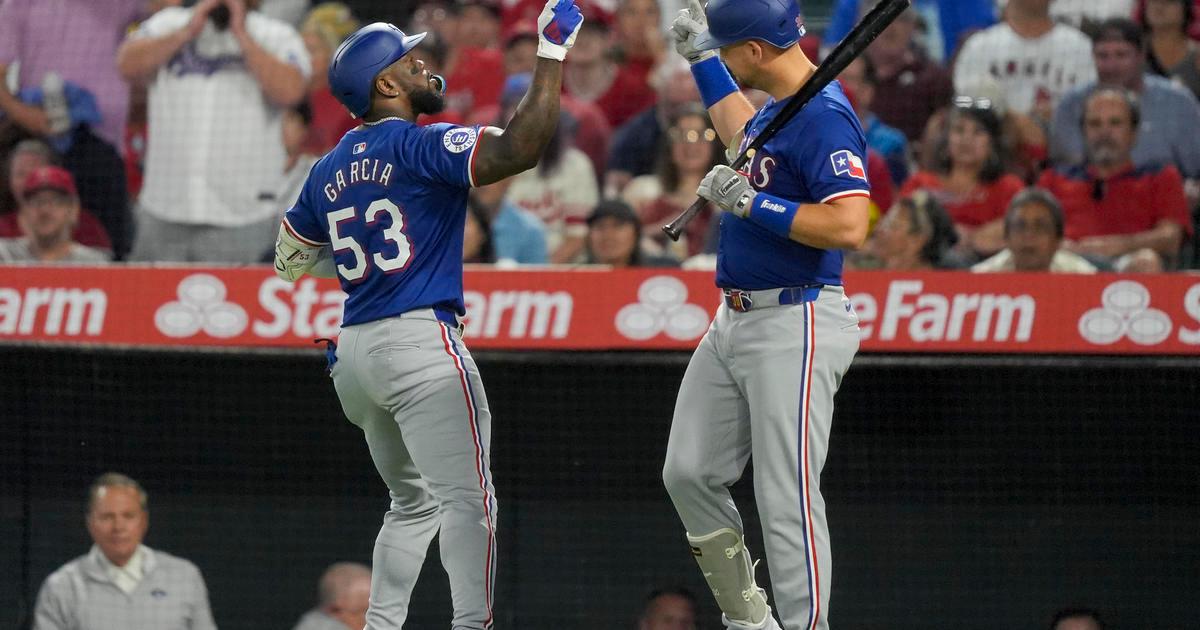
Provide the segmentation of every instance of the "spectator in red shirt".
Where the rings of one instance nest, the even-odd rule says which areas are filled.
[[[18,143],[9,154],[5,179],[8,190],[4,211],[0,213],[0,237],[15,238],[26,234],[16,212],[26,184],[33,172],[43,168],[60,166],[62,161],[49,145],[39,139],[30,139]],[[112,243],[107,231],[94,215],[81,207],[74,218],[71,239],[79,244],[111,253]],[[77,196],[73,178],[71,178],[71,193]]]
[[[1068,249],[1112,264],[1118,270],[1148,270],[1174,265],[1185,237],[1193,232],[1181,176],[1173,165],[1134,168],[1132,157],[1140,115],[1136,98],[1129,92],[1113,88],[1100,88],[1087,98],[1082,121],[1087,155],[1085,165],[1044,172],[1038,185],[1055,194],[1062,203],[1066,220],[1065,234]],[[1148,257],[1161,264],[1147,266],[1133,263]]]
[[[1015,175],[1005,173],[1000,141],[1000,121],[990,108],[972,102],[953,108],[947,120],[947,132],[934,151],[934,169],[918,171],[902,188],[901,195],[906,196],[919,189],[928,190],[949,213],[959,234],[959,253],[969,260],[981,256],[990,256],[1003,248],[1003,217],[1012,197],[1025,186]]]
[[[919,18],[915,10],[910,8],[900,16],[868,47],[866,54],[874,65],[878,82],[871,108],[883,122],[902,131],[910,142],[919,142],[929,116],[950,102],[953,92],[951,76],[946,70],[931,60],[915,41]]]
[[[509,29],[518,23],[536,21],[545,4],[543,0],[500,0],[502,24],[504,29]],[[611,0],[576,0],[575,4],[579,7],[584,16],[585,22],[602,22],[609,25],[613,19],[613,8],[616,3]]]
[[[604,113],[611,127],[615,128],[654,103],[655,93],[648,83],[645,68],[640,65],[619,64],[613,57],[609,28],[602,23],[585,20],[581,26],[570,57],[564,67],[563,83],[564,91],[578,100],[595,103]]]
[[[307,153],[322,155],[335,146],[344,133],[356,126],[358,122],[336,99],[330,91],[327,78],[329,63],[336,48],[351,34],[359,28],[360,24],[348,7],[338,2],[327,2],[314,7],[307,15],[301,27],[300,33],[311,58],[312,74],[307,100],[312,114],[312,120],[303,149]]]
[[[623,197],[637,212],[641,220],[648,245],[660,251],[668,251],[677,258],[686,259],[701,253],[715,253],[715,242],[710,242],[710,223],[714,218],[713,207],[707,202],[700,213],[689,223],[679,241],[672,243],[660,229],[696,200],[696,190],[705,174],[718,163],[725,163],[724,149],[702,105],[696,104],[683,110],[670,121],[665,140],[660,146],[657,168],[654,174],[637,177],[623,190]]]
[[[456,35],[454,45],[473,48],[488,49],[495,49],[499,47],[500,39],[500,9],[497,3],[492,0],[463,0],[459,5]]]
[[[643,80],[661,58],[665,50],[665,37],[660,21],[660,8],[656,0],[620,0],[615,16],[614,43],[625,65],[632,66],[641,72]]]
[[[872,220],[876,220],[884,214],[893,204],[895,196],[895,185],[888,168],[888,163],[883,155],[873,149],[868,148],[867,155],[867,175],[870,188],[870,208]]]
[[[457,6],[452,0],[422,0],[416,7],[409,21],[408,28],[404,31],[413,33],[424,32],[428,33],[426,39],[432,38],[446,45],[455,40],[457,31]],[[542,10],[539,4],[538,11]]]
[[[442,39],[441,44],[446,46],[447,55],[442,69],[447,80],[446,95],[446,108],[465,118],[473,109],[498,103],[505,79],[503,54],[500,48],[500,10],[497,4],[484,0],[466,0],[456,6],[458,14],[453,23],[453,37]]]
[[[599,183],[605,168],[612,129],[603,112],[593,103],[581,101],[563,93],[560,105],[574,120],[573,144],[591,160]],[[536,61],[537,36],[535,24],[523,23],[514,26],[506,37],[504,48],[504,65],[506,77],[533,72]],[[498,117],[498,105],[474,110],[467,121],[472,124],[491,124]]]
[[[958,238],[948,214],[932,196],[923,191],[917,191],[914,195],[902,197],[877,225],[866,245],[862,251],[851,254],[848,260],[853,268],[873,268],[900,271],[910,271],[953,268],[957,266],[951,250]]]
[[[669,58],[656,68],[654,83],[657,93],[655,105],[640,113],[619,128],[614,129],[604,179],[605,197],[617,197],[633,177],[653,172],[658,148],[665,142],[664,135],[671,120],[687,108],[700,103],[700,96],[688,64],[680,57]]]

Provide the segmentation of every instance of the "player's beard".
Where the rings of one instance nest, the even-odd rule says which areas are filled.
[[[445,100],[443,95],[439,92],[434,90],[428,85],[421,87],[416,87],[406,88],[406,94],[412,107],[414,115],[429,114],[436,114],[441,112],[445,107]]]

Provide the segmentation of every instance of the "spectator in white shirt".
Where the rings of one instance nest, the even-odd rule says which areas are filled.
[[[254,262],[275,234],[279,201],[276,193],[287,159],[281,132],[283,112],[304,99],[311,67],[303,41],[294,28],[257,12],[258,0],[202,0],[192,8],[166,7],[142,24],[118,50],[118,68],[128,80],[149,82],[149,123],[145,179],[140,198],[139,224],[132,259],[148,261],[213,262]]]
[[[1040,188],[1028,188],[1015,196],[1009,206],[1004,221],[1005,248],[993,256],[973,266],[971,270],[976,273],[999,272],[1032,272],[1095,273],[1097,268],[1081,256],[1062,248],[1064,233],[1064,218],[1062,208],[1058,201],[1050,192]]]
[[[93,483],[88,494],[87,529],[94,543],[89,553],[72,560],[49,576],[41,587],[36,603],[33,630],[155,630],[184,627],[194,630],[215,630],[206,587],[200,572],[191,562],[142,545],[148,526],[147,494],[136,481],[120,473],[105,473]]]
[[[1005,21],[972,35],[962,47],[954,68],[954,86],[957,94],[975,96],[984,76],[989,76],[999,83],[1009,108],[1021,114],[1030,115],[1046,123],[1060,97],[1071,88],[1095,81],[1096,73],[1092,57],[1090,39],[1076,28],[1055,22],[1049,14],[1050,0],[1010,0],[1005,12]]]

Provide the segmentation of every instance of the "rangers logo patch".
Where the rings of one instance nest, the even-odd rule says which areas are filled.
[[[842,175],[857,178],[866,181],[866,175],[862,160],[857,156],[848,150],[841,150],[830,155],[835,175]]]
[[[364,141],[359,143],[355,144],[352,150],[352,154],[357,155],[363,153],[366,149],[367,145]]]
[[[459,127],[448,130],[443,137],[443,143],[445,148],[452,153],[461,153],[471,148],[476,142],[478,136],[478,132],[476,128],[468,127]]]

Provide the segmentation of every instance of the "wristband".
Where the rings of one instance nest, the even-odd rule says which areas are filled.
[[[706,108],[711,107],[730,94],[738,91],[738,87],[718,56],[713,56],[690,66],[695,81],[699,89],[702,99]]]
[[[764,193],[760,191],[754,199],[747,218],[753,222],[785,238],[790,238],[791,230],[794,218],[799,208],[799,204]]]

